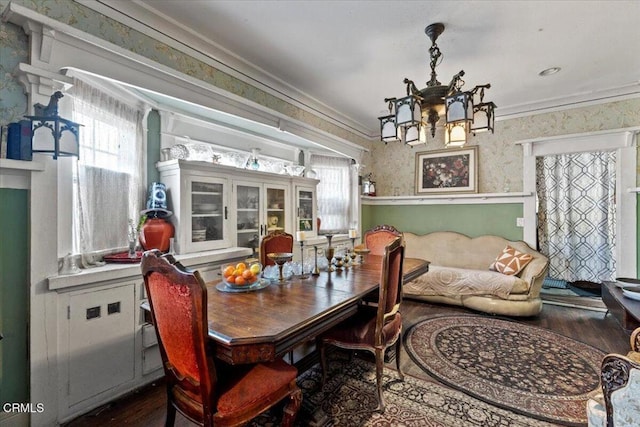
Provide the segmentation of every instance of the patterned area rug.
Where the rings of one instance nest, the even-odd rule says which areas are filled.
[[[383,385],[386,408],[385,413],[381,414],[375,410],[377,405],[374,364],[354,357],[350,361],[341,353],[328,364],[330,370],[325,387],[321,389],[321,371],[318,364],[298,377],[298,384],[303,392],[303,406],[296,421],[297,426],[324,426],[347,427],[376,426],[467,427],[471,426],[494,427],[549,427],[554,425],[492,406],[458,391],[446,387],[432,380],[422,379],[405,374],[405,381],[400,381],[395,370],[385,368]],[[281,408],[254,419],[250,427],[280,426]]]
[[[408,330],[405,336],[405,347],[413,360],[427,372],[444,383],[487,402],[538,419],[566,425],[586,425],[586,409],[587,394],[599,386],[599,369],[604,353],[590,346],[544,329],[494,317],[447,315],[421,320]]]

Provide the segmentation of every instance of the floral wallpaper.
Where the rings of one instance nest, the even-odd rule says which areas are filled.
[[[4,125],[21,119],[27,112],[26,97],[22,86],[14,78],[12,73],[18,63],[28,61],[28,39],[24,32],[18,26],[0,21],[0,125]]]
[[[229,75],[205,63],[94,11],[72,0],[12,0],[16,3],[108,41],[167,66],[313,126],[319,129],[371,149],[363,158],[361,176],[371,172],[376,183],[377,194],[381,196],[402,195],[413,195],[415,187],[415,159],[418,152],[444,149],[442,129],[438,129],[436,136],[425,145],[413,148],[391,143],[372,142]],[[640,125],[640,98],[496,122],[496,134],[481,134],[471,138],[469,145],[478,145],[478,192],[485,193],[522,190],[522,148],[513,142],[531,138],[620,128]],[[21,88],[10,74],[18,62],[27,60],[27,39],[21,29],[11,24],[0,23],[0,123],[14,121],[26,112],[26,99]],[[0,11],[8,4],[8,0],[0,0]]]
[[[523,190],[522,173],[523,154],[521,146],[514,144],[518,141],[540,137],[590,132],[636,126],[640,126],[640,98],[603,104],[500,121],[496,122],[495,134],[482,134],[470,137],[469,145],[478,145],[478,184],[480,193],[498,193],[507,191],[518,192]],[[421,152],[444,149],[442,129],[438,129],[436,136],[424,145],[413,148],[396,143],[375,143],[371,152],[364,161],[366,171],[373,174],[372,178],[376,183],[376,192],[377,196],[415,195],[415,174],[416,154]],[[640,168],[640,158],[638,164]]]

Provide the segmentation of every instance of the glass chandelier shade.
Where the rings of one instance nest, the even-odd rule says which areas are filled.
[[[407,96],[396,100],[395,105],[396,126],[406,127],[420,124],[421,120],[421,103],[420,105],[421,97],[411,94]]]
[[[462,147],[466,144],[467,140],[467,121],[460,121],[453,123],[449,123],[445,125],[445,139],[444,143],[445,147]]]
[[[466,92],[457,92],[445,98],[446,116],[446,123],[456,123],[461,121],[468,122],[472,122],[474,119],[473,110],[474,112],[473,94]]]

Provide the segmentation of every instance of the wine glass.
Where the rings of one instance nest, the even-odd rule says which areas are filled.
[[[332,261],[334,257],[334,253],[335,249],[333,247],[329,247],[324,251],[325,253],[325,257],[327,258],[328,262],[328,266],[327,271],[331,272],[336,270],[333,268]]]
[[[292,260],[293,254],[291,253],[270,253],[266,256],[273,261],[278,265],[279,273],[279,277],[278,281],[283,284],[285,281],[283,274],[283,265],[287,262]]]

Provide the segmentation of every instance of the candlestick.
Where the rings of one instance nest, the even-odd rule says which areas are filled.
[[[304,231],[297,231],[296,234],[296,240],[300,241],[301,242],[305,240],[305,235]]]
[[[357,236],[357,231],[354,229],[350,229],[348,233],[348,237],[352,239],[355,239]]]
[[[314,260],[314,269],[312,272],[312,276],[319,276],[320,272],[319,271],[317,260],[317,247],[318,246],[314,245],[314,255],[315,259]]]
[[[299,240],[301,249],[301,270],[302,274],[300,275],[300,279],[305,279],[309,277],[309,276],[304,273],[304,250],[303,248],[304,244],[304,240]],[[302,232],[296,232],[299,233],[304,233]],[[302,236],[304,239],[304,234]]]

